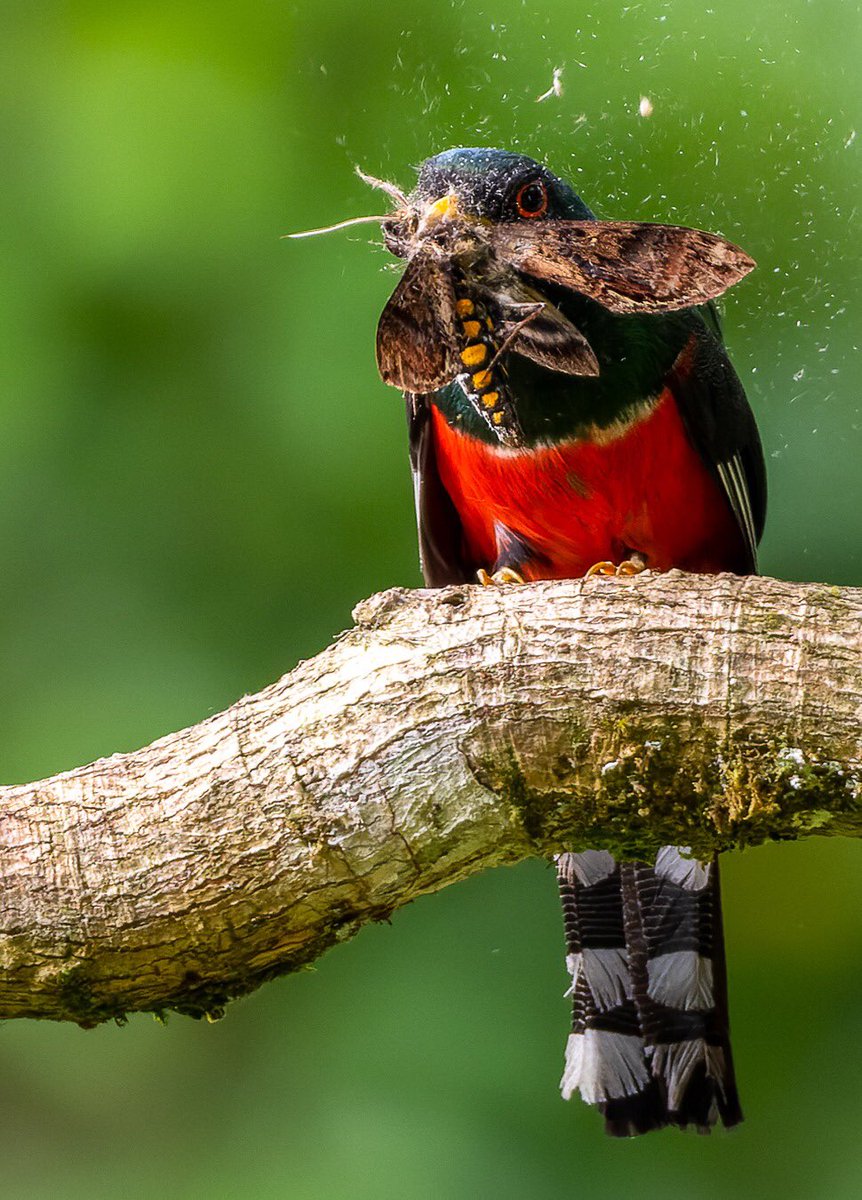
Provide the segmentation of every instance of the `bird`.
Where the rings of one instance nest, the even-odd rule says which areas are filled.
[[[388,193],[396,209],[379,219],[387,248],[408,264],[377,325],[377,356],[381,377],[405,393],[421,567],[429,588],[474,582],[501,587],[530,581],[668,571],[755,573],[766,508],[765,466],[755,418],[726,351],[714,298],[755,266],[745,253],[720,237],[681,227],[599,220],[569,184],[527,155],[499,149],[457,147],[426,159],[409,196],[391,183],[362,176]],[[618,861],[606,848],[577,849],[556,856],[573,1014],[560,1089],[565,1099],[578,1094],[599,1110],[610,1135],[633,1136],[671,1125],[708,1132],[719,1122],[730,1128],[742,1119],[731,1051],[718,861],[692,858],[687,847],[663,846],[652,861]]]
[[[501,356],[500,302],[514,268],[481,265],[475,287],[463,252],[453,277],[455,352],[463,365],[457,378],[430,392],[407,390],[408,425],[423,575],[429,587],[475,581],[504,583],[676,568],[696,572],[755,573],[766,504],[765,467],[755,419],[724,345],[714,304],[657,312],[612,312],[597,299],[517,267],[515,277],[530,301],[549,302],[586,341],[596,360],[590,373],[569,374],[513,351]],[[561,1086],[566,1099],[577,1092],[602,1112],[608,1133],[626,1137],[670,1124],[707,1131],[720,1120],[728,1128],[742,1119],[731,1053],[718,863],[692,860],[684,848],[667,846],[650,862],[619,863],[603,849],[563,853],[556,859],[574,1011]],[[525,154],[481,148],[455,148],[425,160],[409,202],[420,260],[424,241],[452,229],[439,257],[458,263],[460,228],[510,227],[506,249],[521,227],[538,240],[569,222],[590,223],[595,217],[569,185]],[[486,412],[501,413],[516,435],[501,443]],[[381,324],[384,379],[389,329]],[[429,302],[421,287],[411,307]]]

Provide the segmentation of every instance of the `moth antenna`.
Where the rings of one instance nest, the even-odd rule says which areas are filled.
[[[347,219],[327,227],[285,234],[281,238],[298,239],[325,234],[353,226],[370,223],[379,223],[388,219],[388,216],[366,216]]]
[[[383,191],[388,195],[402,208],[407,207],[408,202],[406,196],[396,185],[367,174],[357,165],[355,171],[359,178],[369,186]]]

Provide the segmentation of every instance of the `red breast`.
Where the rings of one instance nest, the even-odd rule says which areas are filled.
[[[580,577],[598,560],[622,561],[632,550],[641,553],[651,569],[666,570],[675,567],[698,572],[740,571],[745,557],[742,539],[727,500],[688,439],[673,394],[667,389],[626,426],[597,431],[592,440],[574,440],[536,449],[502,450],[453,429],[438,409],[432,410],[439,475],[459,514],[470,560],[491,567],[497,556],[495,524],[500,522],[522,538],[544,558],[523,572],[530,579]]]

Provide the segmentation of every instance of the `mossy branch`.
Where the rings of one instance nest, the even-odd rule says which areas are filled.
[[[413,899],[488,867],[570,847],[604,846],[632,858],[667,843],[691,845],[698,853],[813,833],[861,834],[862,591],[731,576],[701,577],[672,572],[662,576],[549,583],[509,588],[386,592],[357,606],[355,628],[272,686],[198,725],[130,754],[118,755],[32,785],[0,788],[0,1018],[31,1016],[93,1024],[140,1009],[216,1014],[228,999],[313,960],[332,944]]]

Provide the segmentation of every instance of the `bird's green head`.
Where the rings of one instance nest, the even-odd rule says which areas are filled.
[[[525,155],[497,149],[460,147],[445,151],[426,160],[420,167],[417,185],[409,200],[419,213],[433,211],[433,206],[440,205],[443,212],[454,204],[460,213],[494,222],[561,218],[571,220],[590,219],[593,215],[569,184],[557,177],[544,166]]]

